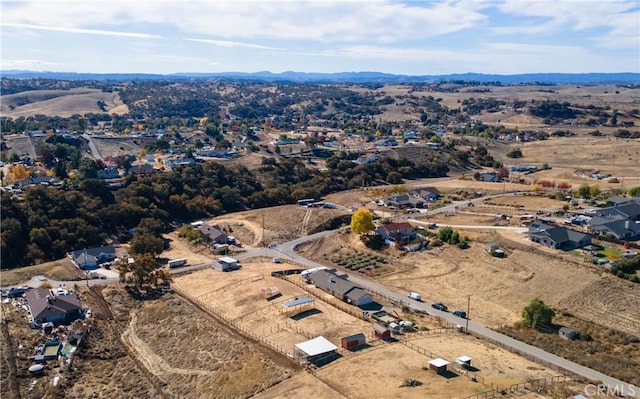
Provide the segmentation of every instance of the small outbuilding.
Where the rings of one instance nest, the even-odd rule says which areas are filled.
[[[341,344],[342,348],[349,350],[356,350],[366,344],[366,336],[362,333],[352,335],[348,336],[341,339]]]
[[[289,301],[282,303],[282,307],[284,312],[288,315],[295,315],[315,308],[315,300],[311,297],[304,297],[300,298],[296,298],[295,300]]]
[[[447,371],[447,367],[450,363],[447,361],[441,358],[435,358],[437,359],[430,360],[429,363],[429,368],[430,370],[434,370],[437,374],[442,374],[446,372]]]
[[[385,325],[377,323],[373,325],[374,334],[376,338],[385,340],[389,340],[391,337],[391,330],[387,327]]]
[[[225,272],[240,269],[239,261],[233,258],[229,257],[222,257],[215,261],[212,262],[212,267],[217,270]]]
[[[261,293],[264,298],[268,301],[270,301],[281,296],[281,294],[279,288],[275,286],[270,286],[272,287],[265,287],[261,289]]]
[[[310,340],[299,343],[295,345],[296,349],[305,356],[307,361],[316,365],[321,365],[329,363],[337,357],[337,347],[323,336],[319,336]]]
[[[563,338],[567,339],[568,340],[573,340],[578,339],[579,335],[578,331],[572,328],[568,327],[561,327],[559,330],[559,335]]]
[[[468,356],[464,355],[455,359],[456,364],[457,364],[465,368],[467,368],[471,367],[471,364],[472,358]]]

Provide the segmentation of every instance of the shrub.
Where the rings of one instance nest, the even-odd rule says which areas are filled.
[[[523,157],[523,153],[522,152],[519,148],[515,148],[507,153],[507,157],[512,158],[521,158]]]
[[[522,315],[524,324],[535,329],[539,329],[547,327],[551,325],[555,312],[541,300],[535,297],[522,311]]]

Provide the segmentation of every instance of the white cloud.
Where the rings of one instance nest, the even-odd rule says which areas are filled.
[[[47,26],[27,24],[9,23],[2,22],[0,26],[33,30],[40,30],[60,32],[69,33],[114,36],[149,39],[156,39],[161,36],[152,34],[130,32],[114,31],[94,29],[73,28],[54,26]]]
[[[220,47],[230,47],[249,48],[253,49],[276,50],[284,50],[281,48],[271,47],[249,43],[232,41],[216,40],[204,39],[190,38],[186,38],[187,41],[203,43],[210,44]]]
[[[149,24],[176,28],[184,33],[198,34],[223,38],[250,39],[259,38],[280,38],[329,42],[368,40],[376,42],[391,42],[409,39],[423,39],[470,28],[486,18],[469,5],[474,2],[446,2],[402,3],[383,1],[205,1],[132,1],[113,0],[107,2],[99,1],[42,1],[26,0],[19,3],[3,3],[2,20],[18,24],[50,26],[54,20],[57,26],[72,28],[101,29],[107,27]]]
[[[640,3],[636,0],[560,0],[556,1],[542,0],[531,1],[523,0],[506,0],[498,7],[501,12],[514,16],[514,25],[493,28],[495,33],[504,34],[524,33],[522,34],[552,36],[562,31],[570,31],[577,32],[592,29],[604,29],[607,31],[599,36],[592,37],[593,41],[602,45],[611,46],[624,47],[639,46],[638,33],[640,29]]]
[[[0,69],[8,70],[13,69],[26,69],[46,67],[64,65],[60,63],[41,60],[31,59],[0,59]]]

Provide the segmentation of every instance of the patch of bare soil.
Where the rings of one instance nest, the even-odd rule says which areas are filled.
[[[153,379],[126,347],[120,339],[120,332],[127,322],[129,310],[139,306],[120,288],[108,288],[104,290],[97,288],[90,291],[84,290],[83,299],[92,310],[91,328],[84,345],[74,360],[74,366],[68,378],[62,380],[61,387],[66,397],[79,399],[87,397],[102,398],[135,398],[146,397],[159,398],[163,397],[159,389],[159,381]],[[110,305],[119,310],[112,313]]]
[[[521,320],[520,314],[523,307],[534,297],[538,297],[556,309],[566,309],[576,315],[592,322],[632,333],[639,332],[640,314],[634,311],[639,304],[640,292],[634,284],[608,275],[602,275],[600,270],[575,255],[549,249],[530,242],[520,233],[508,231],[493,231],[459,230],[461,235],[468,235],[472,241],[470,249],[462,250],[448,245],[414,253],[404,253],[389,248],[381,253],[387,258],[390,269],[378,274],[377,279],[404,295],[408,291],[421,292],[426,301],[442,301],[452,309],[466,309],[467,294],[471,294],[471,317],[478,322],[493,327],[508,325]],[[365,250],[359,240],[339,234],[324,238],[321,244],[311,242],[300,248],[303,255],[329,266],[341,268],[329,260],[336,254],[347,254],[357,250]],[[491,257],[486,251],[488,242],[496,242],[508,255],[503,259]],[[376,274],[367,273],[373,278]]]
[[[122,153],[131,154],[137,156],[143,148],[157,140],[151,137],[139,137],[117,136],[92,136],[91,139],[98,150],[102,158],[105,158],[109,156],[116,156]]]
[[[233,398],[250,396],[275,384],[291,375],[291,369],[275,362],[266,354],[247,341],[230,334],[228,330],[219,328],[214,321],[180,298],[173,296],[169,296],[157,300],[146,302],[136,311],[132,313],[131,320],[123,335],[123,340],[151,373],[162,381],[163,392],[171,397],[210,398]]]
[[[38,265],[23,267],[0,272],[0,285],[7,286],[18,285],[24,283],[34,276],[43,275],[48,278],[55,280],[65,281],[70,280],[79,280],[85,277],[83,273],[75,266],[69,258],[65,258],[54,261],[43,263]]]
[[[208,222],[212,224],[217,224],[223,227],[230,227],[230,234],[236,237],[245,246],[254,247],[289,241],[298,238],[316,230],[333,219],[350,213],[342,210],[319,208],[308,208],[295,205],[284,205],[270,208],[242,212],[216,217]]]
[[[548,140],[523,143],[512,143],[507,146],[488,147],[492,154],[506,165],[541,165],[546,162],[552,169],[524,176],[527,179],[532,180],[537,178],[555,180],[565,179],[577,186],[581,184],[597,185],[601,188],[620,188],[623,184],[628,187],[633,184],[638,184],[640,177],[635,160],[640,158],[640,140],[610,137],[596,137],[584,135],[574,137],[553,138]],[[591,169],[598,170],[603,174],[610,174],[620,179],[624,178],[625,183],[608,183],[607,179],[603,180],[590,179],[578,176],[573,173],[576,169]],[[523,154],[523,158],[515,159],[507,158],[504,154],[514,147],[520,148]]]

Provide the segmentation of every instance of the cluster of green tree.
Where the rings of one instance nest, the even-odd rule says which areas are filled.
[[[640,138],[640,131],[636,131],[632,132],[626,129],[619,129],[614,132],[614,136],[620,138],[631,138],[633,139]]]
[[[500,168],[502,167],[502,163],[498,161],[490,154],[485,146],[479,145],[472,150],[473,162],[477,163],[478,165],[487,167]]]
[[[574,119],[583,112],[572,107],[570,103],[566,102],[561,103],[557,101],[545,100],[532,105],[529,107],[529,111],[532,115],[543,118],[547,124],[555,124],[560,122],[565,119]]]
[[[551,308],[538,298],[534,298],[522,311],[522,315],[524,324],[530,327],[538,330],[543,329],[552,325],[553,318],[555,317],[555,313],[552,308]]]
[[[459,232],[455,230],[448,226],[446,226],[439,229],[437,234],[439,242],[445,242],[451,245],[455,245],[461,249],[465,249],[469,247],[469,237],[466,236],[460,237]]]
[[[74,88],[85,88],[87,87],[100,89],[104,91],[111,88],[112,84],[110,83],[92,80],[65,80],[40,78],[14,79],[3,77],[0,81],[0,87],[3,94],[4,95],[19,93],[27,91],[42,90],[68,90]]]
[[[200,244],[203,239],[203,235],[201,231],[197,229],[190,225],[185,225],[178,230],[178,236],[187,240],[192,244]]]
[[[47,131],[54,130],[63,130],[80,132],[84,132],[89,125],[97,125],[98,121],[107,119],[111,121],[111,117],[105,114],[107,118],[88,113],[84,115],[75,114],[69,117],[51,116],[39,114],[27,117],[22,116],[17,118],[5,117],[0,117],[0,129],[2,133],[12,134],[35,130],[43,130]]]
[[[471,115],[477,115],[484,111],[493,112],[497,112],[500,110],[500,106],[506,105],[506,101],[493,98],[476,98],[472,97],[462,101],[463,108],[461,109],[465,112]]]
[[[156,258],[150,254],[142,254],[135,257],[135,263],[124,262],[124,261],[118,263],[119,277],[121,282],[127,284],[130,290],[129,292],[136,297],[144,297],[152,293],[154,288],[169,281],[170,277],[166,271],[158,268]]]
[[[577,191],[577,195],[581,198],[586,199],[596,198],[600,195],[601,191],[601,189],[596,185],[590,186],[586,184],[584,184],[579,187]]]
[[[379,179],[399,180],[403,178],[443,176],[448,168],[444,165],[415,164],[409,161],[388,159],[374,164],[358,165],[350,161],[337,160],[336,168],[322,172],[307,168],[302,160],[295,158],[278,159],[266,157],[255,173],[242,166],[227,167],[213,162],[202,163],[176,171],[143,177],[129,176],[123,188],[112,191],[103,182],[93,178],[97,169],[94,161],[87,159],[81,162],[77,179],[68,180],[64,190],[43,186],[27,188],[22,200],[3,192],[2,200],[3,207],[1,253],[3,266],[8,268],[61,258],[68,251],[103,244],[109,237],[126,240],[130,229],[135,228],[131,244],[133,252],[158,254],[162,251],[161,234],[172,222],[190,220],[248,209],[293,203],[299,198],[319,198],[329,193],[361,186],[364,180]]]
[[[172,80],[147,81],[133,82],[124,86],[120,91],[120,99],[128,106],[130,116],[136,119],[150,118],[175,117],[187,118],[194,117],[200,118],[206,116],[217,117],[220,111],[221,97],[215,90],[211,90],[210,86],[202,82],[182,81],[180,85],[176,85]]]
[[[523,154],[520,148],[515,148],[507,152],[506,156],[510,158],[522,158],[523,156]]]
[[[434,177],[444,177],[449,170],[447,165],[440,162],[436,159],[425,159],[415,162],[402,158],[397,160],[390,158],[384,158],[374,163],[370,163],[359,165],[347,159],[348,156],[344,153],[327,158],[326,165],[331,171],[333,181],[346,188],[353,188],[378,182],[383,181],[389,184],[398,184],[402,182],[402,179],[414,179],[427,176]]]
[[[632,282],[636,283],[640,283],[640,277],[637,273],[640,268],[640,257],[638,255],[632,258],[619,261],[613,266],[611,267],[610,272],[614,275],[621,278],[626,279]]]

